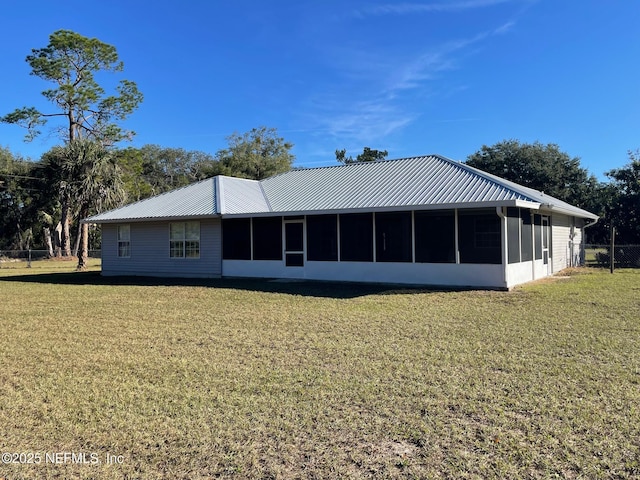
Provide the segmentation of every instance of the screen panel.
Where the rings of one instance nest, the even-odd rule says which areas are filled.
[[[493,210],[462,210],[458,213],[460,261],[461,263],[484,264],[500,264],[502,261],[501,246],[501,235],[500,218]]]
[[[222,219],[222,235],[223,259],[232,260],[230,259],[243,260],[251,260],[251,218],[239,218],[237,219]]]
[[[421,263],[455,263],[455,213],[452,209],[447,211],[421,212],[414,212],[415,238],[415,261]]]
[[[337,215],[316,215],[307,217],[307,257],[309,261],[338,261]]]
[[[261,217],[257,218],[253,218],[253,248],[254,260],[282,260],[282,217]]]
[[[376,261],[381,262],[412,262],[412,233],[411,212],[385,212],[383,213],[376,213],[375,218],[376,240]]]
[[[357,214],[342,214],[339,216],[340,226],[340,261],[346,261],[373,262],[373,213],[359,213]]]

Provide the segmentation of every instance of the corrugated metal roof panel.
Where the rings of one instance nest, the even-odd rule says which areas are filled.
[[[216,183],[215,178],[211,178],[130,204],[123,207],[99,214],[85,220],[90,223],[100,223],[121,220],[149,220],[159,218],[173,218],[199,216],[209,216],[218,214],[216,200]]]
[[[222,214],[235,214],[258,213],[270,212],[269,206],[259,181],[224,176],[219,176],[220,196],[220,210]]]
[[[505,200],[531,200],[526,194],[499,184],[493,179],[483,177],[463,168],[456,162],[436,156],[426,156],[399,160],[393,160],[293,171],[263,180],[262,184],[266,195],[274,212],[336,210],[366,208],[405,207],[413,206],[462,203],[476,203]]]

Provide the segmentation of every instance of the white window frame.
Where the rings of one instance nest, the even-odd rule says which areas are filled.
[[[131,245],[130,224],[124,224],[122,225],[117,225],[117,254],[118,258],[131,258]]]
[[[196,221],[187,221],[185,222],[171,222],[169,225],[169,256],[173,259],[200,259],[200,222]]]

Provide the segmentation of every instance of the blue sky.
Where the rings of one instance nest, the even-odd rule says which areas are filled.
[[[633,0],[461,0],[407,1],[323,0],[145,1],[129,0],[53,2],[49,0],[22,1],[3,1],[0,35],[0,115],[30,104],[50,111],[41,93],[49,84],[31,75],[25,59],[32,49],[47,46],[49,34],[59,29],[69,29],[114,45],[125,65],[124,74],[109,77],[135,81],[146,99],[123,126],[138,132],[132,146],[151,144],[214,153],[227,145],[226,136],[260,126],[275,127],[284,138],[294,144],[295,166],[309,167],[335,164],[334,150],[345,147],[354,157],[364,146],[388,150],[390,158],[436,153],[458,160],[505,139],[556,144],[602,180],[605,171],[628,164],[627,151],[640,148],[639,28],[640,2]],[[0,144],[18,154],[36,159],[58,141],[51,133],[26,145],[21,127],[0,124]]]

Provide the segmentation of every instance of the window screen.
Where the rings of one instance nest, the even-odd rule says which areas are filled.
[[[415,261],[422,263],[455,263],[455,216],[454,211],[440,211],[436,212],[414,212],[415,238]]]
[[[459,211],[458,219],[459,227],[459,239],[460,263],[488,264],[501,264],[501,260],[500,219],[494,211],[471,210],[465,211]]]
[[[338,261],[337,238],[337,215],[319,215],[317,216],[307,216],[307,257],[309,261]]]
[[[411,241],[412,235],[411,212],[386,212],[384,213],[377,213],[375,217],[376,241],[376,261],[383,262],[412,262],[412,245]]]
[[[518,208],[507,208],[507,230],[508,252],[508,262],[511,264],[520,262],[520,249],[521,245],[520,238],[520,226],[521,228],[520,211]]]
[[[525,209],[520,209],[521,221],[521,262],[530,261],[533,259],[532,216],[530,211]]]
[[[282,217],[263,217],[259,218],[253,218],[253,248],[254,260],[282,260]]]
[[[542,219],[541,215],[536,214],[534,217],[534,231],[535,253],[535,259],[540,261],[543,257],[542,252],[543,252],[542,237]]]
[[[251,219],[247,218],[240,218],[236,219],[222,219],[223,250],[223,259],[232,260],[230,259],[243,260],[251,260]]]
[[[344,214],[340,215],[340,257],[341,261],[350,261],[373,262],[373,214],[368,213],[356,214]]]
[[[285,224],[285,250],[288,252],[302,252],[304,248],[303,230],[304,230],[302,222],[290,222]]]
[[[304,255],[301,253],[286,253],[285,260],[286,267],[287,266],[297,266],[299,267],[304,266]]]

